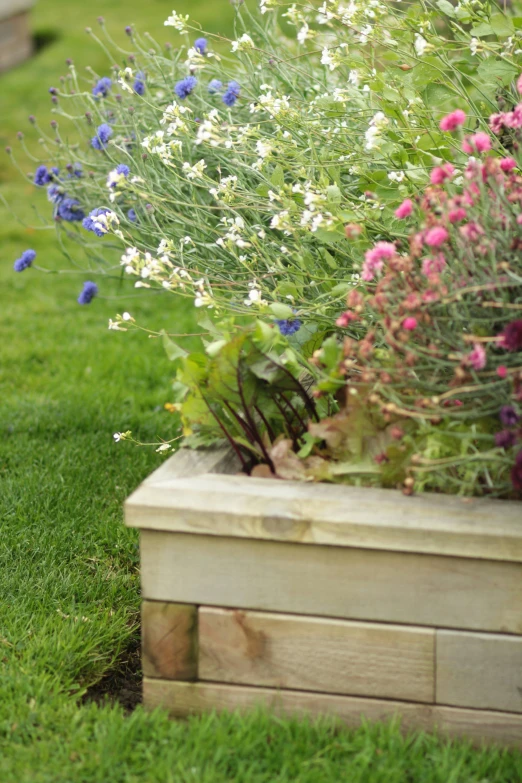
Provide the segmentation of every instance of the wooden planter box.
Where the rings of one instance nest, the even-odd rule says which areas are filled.
[[[29,23],[29,12],[35,0],[0,0],[0,72],[4,71],[25,60],[31,55],[33,47]]]
[[[356,726],[362,717],[379,721],[400,713],[404,729],[438,729],[450,735],[522,746],[522,507],[521,503],[427,495],[407,498],[398,492],[239,477],[233,457],[226,450],[180,451],[155,472],[126,502],[126,524],[141,529],[144,702],[149,709],[161,705],[176,717],[211,709],[246,709],[261,702],[282,712],[328,713]]]

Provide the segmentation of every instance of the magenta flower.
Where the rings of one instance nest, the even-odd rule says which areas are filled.
[[[443,271],[446,265],[446,261],[444,256],[442,253],[438,253],[435,257],[427,258],[422,261],[422,272],[427,276],[439,273]]]
[[[510,173],[513,169],[517,167],[517,163],[512,157],[508,157],[500,160],[500,169],[506,173]]]
[[[496,373],[499,378],[504,379],[507,377],[507,367],[503,365],[501,365],[497,368]]]
[[[442,118],[439,125],[439,126],[442,131],[453,131],[458,127],[464,124],[466,117],[465,112],[459,109],[458,109]]]
[[[472,368],[478,371],[483,369],[486,365],[487,359],[486,352],[483,346],[479,343],[475,343],[472,351],[468,354],[467,358],[468,362]]]
[[[431,247],[438,247],[445,243],[449,237],[448,231],[444,227],[440,226],[435,227],[427,231],[424,237],[425,244]]]
[[[512,352],[522,350],[522,320],[517,320],[510,323],[506,326],[501,334],[500,341],[500,345],[507,350]]]
[[[454,168],[451,163],[447,163],[439,167],[434,168],[430,176],[430,180],[431,184],[436,185],[442,184],[444,181],[452,176],[454,172]]]
[[[464,238],[471,242],[475,242],[484,234],[484,230],[479,224],[474,221],[470,221],[470,222],[464,225],[459,227],[459,231]]]
[[[402,323],[402,328],[408,331],[412,331],[417,328],[418,323],[416,318],[411,316],[405,318]]]
[[[462,148],[465,153],[472,154],[476,152],[480,153],[488,151],[491,149],[491,140],[488,134],[484,132],[479,132],[471,136],[467,136],[462,143]]]
[[[365,260],[363,264],[361,277],[364,281],[368,282],[374,279],[375,275],[382,271],[384,264],[384,260],[388,260],[395,255],[396,249],[394,244],[384,241],[380,241],[371,249],[365,253]]]
[[[461,207],[459,207],[449,211],[448,215],[448,219],[450,223],[454,223],[459,222],[467,217],[467,213],[465,209]]]
[[[409,199],[405,199],[399,207],[395,211],[395,216],[399,219],[403,219],[410,216],[413,210],[413,202]]]

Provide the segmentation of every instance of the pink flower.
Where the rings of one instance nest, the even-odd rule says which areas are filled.
[[[402,323],[402,328],[409,331],[412,331],[417,327],[418,323],[416,318],[411,316],[406,318],[405,318]]]
[[[467,213],[465,209],[461,207],[459,207],[449,211],[448,215],[448,219],[450,223],[454,223],[459,222],[467,217]]]
[[[507,173],[511,172],[513,169],[517,167],[517,162],[513,158],[509,157],[501,160],[500,163],[500,169]]]
[[[454,168],[452,164],[447,163],[442,166],[436,168],[432,170],[430,177],[431,184],[435,185],[442,184],[446,179],[451,177],[454,172]]]
[[[496,373],[500,379],[505,379],[507,375],[507,367],[503,365],[502,365],[497,368]]]
[[[443,271],[446,265],[446,261],[444,256],[442,253],[438,253],[435,257],[431,258],[427,258],[422,261],[422,271],[424,275],[428,276],[439,273]]]
[[[521,74],[518,79],[516,84],[519,94],[522,94],[522,74]]]
[[[362,279],[367,282],[373,280],[375,275],[382,271],[384,264],[384,260],[388,260],[394,256],[396,252],[395,244],[383,241],[380,241],[371,249],[365,253],[365,260],[362,267]]]
[[[481,153],[491,150],[491,141],[489,135],[484,132],[479,132],[471,136],[467,136],[462,143],[462,148],[465,153],[470,154],[477,152]]]
[[[518,128],[522,126],[522,104],[518,104],[512,112],[505,113],[503,116],[503,123],[506,127],[513,128]]]
[[[452,131],[464,124],[466,117],[464,111],[458,109],[453,112],[449,114],[442,118],[440,122],[439,126],[442,131]]]
[[[441,226],[437,226],[428,230],[424,237],[425,244],[431,247],[437,247],[443,244],[449,238],[449,234],[445,228]]]
[[[471,352],[467,355],[467,359],[472,368],[476,370],[482,370],[486,365],[487,358],[485,350],[481,344],[475,343]]]
[[[522,223],[522,213],[518,215],[516,221],[518,225],[521,225]]]
[[[504,123],[504,114],[502,113],[491,114],[489,120],[489,126],[493,133],[497,135],[501,133]]]
[[[403,219],[410,216],[413,210],[413,202],[409,199],[405,199],[399,207],[395,211],[395,216],[399,219]]]
[[[477,223],[473,221],[459,227],[459,231],[464,238],[472,242],[477,241],[479,237],[484,234],[484,229]]]
[[[335,322],[336,326],[343,328],[348,326],[351,321],[356,321],[358,317],[355,313],[348,311],[344,311]]]

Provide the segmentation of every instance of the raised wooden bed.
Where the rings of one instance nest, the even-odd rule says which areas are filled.
[[[29,12],[35,0],[0,0],[0,73],[28,58],[32,52],[33,47],[29,24]]]
[[[162,705],[175,717],[214,708],[244,709],[261,702],[283,712],[330,713],[355,726],[362,716],[377,721],[400,713],[404,728],[439,729],[446,734],[522,746],[522,505],[514,502],[463,499],[431,495],[407,498],[398,492],[237,477],[237,467],[229,451],[201,452],[182,451],[172,457],[126,501],[126,524],[141,529],[144,702],[149,708]]]

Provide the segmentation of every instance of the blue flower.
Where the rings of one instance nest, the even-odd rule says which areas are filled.
[[[82,224],[85,229],[94,233],[99,237],[103,236],[107,233],[107,229],[98,221],[95,221],[97,217],[107,214],[110,210],[103,208],[96,208],[90,212],[88,216],[83,218]]]
[[[47,188],[47,196],[49,201],[55,204],[60,203],[65,197],[65,191],[60,185],[52,184]]]
[[[180,81],[175,85],[174,90],[177,96],[182,100],[189,96],[196,86],[197,85],[197,81],[196,77],[192,76],[188,76]]]
[[[93,88],[92,93],[95,97],[107,97],[108,94],[112,86],[112,80],[108,77],[102,77]]]
[[[69,176],[79,178],[83,177],[83,169],[81,163],[76,163],[74,164],[68,164],[67,168],[70,173]]]
[[[201,37],[196,40],[194,44],[194,47],[199,54],[204,55],[206,52],[207,47],[208,43],[207,39],[203,37]]]
[[[26,249],[22,254],[14,263],[14,271],[21,272],[30,267],[36,256],[36,252],[31,249]]]
[[[88,281],[84,283],[82,291],[79,295],[77,300],[80,305],[85,305],[90,304],[93,298],[97,295],[98,291],[98,286],[94,282]]]
[[[133,223],[137,221],[137,216],[135,210],[132,208],[130,208],[127,213],[127,218],[128,216],[129,221],[133,222]]]
[[[113,132],[111,127],[106,123],[104,123],[97,128],[96,135],[91,141],[91,146],[96,149],[103,150],[107,144]]]
[[[143,96],[145,91],[145,82],[141,79],[137,78],[135,82],[134,83],[133,88],[134,92],[140,96]]]
[[[275,322],[279,329],[281,334],[285,336],[290,336],[297,332],[301,328],[302,324],[298,319],[282,319],[280,320],[276,320]]]
[[[122,175],[126,177],[128,176],[130,172],[130,167],[125,164],[119,164],[116,168],[116,173]]]
[[[211,94],[215,94],[215,93],[220,91],[223,86],[222,82],[217,79],[213,79],[209,82],[208,87],[208,92]]]
[[[80,206],[80,202],[78,200],[71,197],[64,196],[58,204],[56,215],[64,221],[70,222],[83,221],[85,214]]]
[[[53,179],[45,165],[40,165],[37,169],[35,173],[34,180],[34,184],[40,187],[42,187],[47,184]]]
[[[58,180],[59,176],[59,168],[55,166],[50,168],[50,179],[57,178]]]
[[[226,92],[224,94],[222,98],[223,101],[227,106],[232,107],[238,99],[240,92],[241,87],[237,81],[230,81],[227,86]]]

